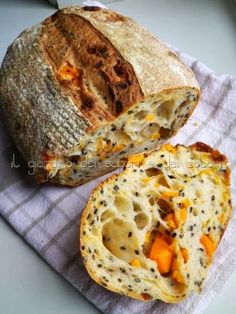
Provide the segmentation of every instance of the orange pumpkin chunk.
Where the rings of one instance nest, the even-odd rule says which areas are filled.
[[[167,273],[170,271],[173,257],[173,253],[170,246],[164,239],[159,236],[157,236],[151,248],[150,254],[149,257],[157,263],[157,267],[160,273],[162,274]]]
[[[208,256],[211,257],[212,257],[213,254],[215,250],[215,245],[213,241],[209,238],[209,236],[204,234],[200,239],[200,242],[204,247]]]
[[[186,264],[189,259],[189,253],[187,249],[186,248],[182,248],[181,250],[180,248],[180,251],[184,260],[184,261]]]

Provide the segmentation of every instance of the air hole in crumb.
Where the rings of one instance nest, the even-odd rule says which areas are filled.
[[[155,201],[153,197],[150,197],[152,198],[148,198],[150,199],[148,200],[151,206],[153,206],[155,203]]]
[[[113,133],[113,137],[114,141],[120,144],[126,144],[130,142],[131,142],[131,138],[125,131],[121,130],[115,130]]]
[[[170,187],[164,176],[160,176],[159,178],[158,176],[158,183],[161,185],[169,188]]]
[[[104,211],[101,215],[101,220],[102,222],[114,216],[114,212],[111,211],[111,210],[108,210]]]
[[[167,214],[171,212],[172,208],[171,210],[171,207],[167,201],[161,198],[157,200],[157,204],[159,205],[160,210],[159,210],[161,218],[163,219]]]
[[[142,209],[138,203],[134,202],[133,203],[133,209],[135,212],[139,212],[143,210]]]
[[[156,115],[167,120],[169,120],[170,117],[172,113],[174,106],[175,103],[174,100],[168,100],[170,101],[166,101],[162,103],[157,107],[156,111]]]
[[[164,139],[170,137],[172,133],[172,130],[167,128],[161,127],[159,130],[160,138]]]
[[[149,168],[145,170],[146,173],[148,177],[151,177],[159,175],[163,173],[162,170],[158,169],[160,168],[156,168],[152,167],[154,168]]]
[[[149,111],[145,110],[142,110],[140,111],[134,115],[134,119],[135,118],[139,120],[142,120],[148,115]]]
[[[120,195],[116,196],[115,195],[114,203],[116,207],[118,210],[118,211],[122,212],[132,210],[133,206],[132,201],[128,198],[124,196]]]
[[[181,109],[183,108],[189,104],[189,100],[184,100],[179,106],[180,110]]]
[[[140,213],[136,215],[134,219],[136,224],[138,228],[138,229],[142,229],[146,227],[148,223],[148,218],[146,214],[144,213]]]
[[[151,123],[144,127],[141,131],[141,135],[146,138],[151,139],[149,138],[154,139],[158,139],[159,137],[159,128],[160,128],[158,124],[154,123]]]

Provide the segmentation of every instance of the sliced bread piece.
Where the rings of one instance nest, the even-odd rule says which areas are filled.
[[[108,289],[141,300],[159,299],[166,302],[175,303],[185,298],[192,290],[200,292],[216,249],[228,223],[232,209],[230,194],[230,173],[225,156],[203,143],[197,143],[188,147],[178,145],[174,147],[169,144],[164,145],[161,149],[145,154],[131,156],[123,171],[110,177],[96,187],[90,197],[82,215],[80,230],[80,239],[81,251],[87,271],[94,280]]]

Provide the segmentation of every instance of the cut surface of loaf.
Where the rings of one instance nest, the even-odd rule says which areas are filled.
[[[159,40],[132,20],[110,10],[92,7],[71,7],[59,11],[41,23],[23,32],[9,48],[2,64],[0,75],[0,99],[6,121],[11,134],[17,146],[27,161],[34,163],[38,183],[48,181],[73,186],[86,182],[118,167],[120,161],[128,155],[152,149],[171,136],[187,121],[199,99],[199,87],[191,70],[183,64],[175,53],[171,51]]]
[[[82,256],[87,270],[91,277],[99,284],[112,291],[142,300],[150,300],[159,299],[166,302],[173,303],[181,301],[193,291],[200,292],[217,247],[229,221],[232,210],[230,192],[230,173],[225,156],[203,143],[197,143],[188,147],[181,146],[163,145],[160,149],[149,153],[130,156],[129,161],[122,172],[114,175],[107,179],[96,187],[90,197],[82,215],[80,227],[80,244]]]

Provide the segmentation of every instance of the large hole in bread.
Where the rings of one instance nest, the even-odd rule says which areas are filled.
[[[152,167],[153,168],[149,168],[145,170],[146,173],[148,177],[151,177],[156,176],[162,174],[162,170],[158,168]]]
[[[105,222],[104,221],[109,219],[110,218],[114,216],[114,212],[110,210],[108,210],[104,211],[101,215],[101,222]]]
[[[112,138],[113,136],[114,141],[119,142],[119,144],[126,144],[130,142],[131,141],[131,137],[123,130],[117,130],[112,133]]]
[[[161,198],[160,197],[157,201],[157,203],[159,207],[159,212],[162,219],[169,213],[170,213],[172,209],[171,208],[170,204],[165,200]]]
[[[134,118],[138,119],[136,120],[141,120],[146,119],[144,118],[148,115],[149,111],[145,110],[143,110],[139,111],[139,112],[135,114]]]
[[[134,212],[138,213],[138,212],[142,211],[142,209],[140,205],[136,202],[133,202],[133,208]]]
[[[127,212],[133,209],[133,204],[131,200],[127,197],[121,195],[117,195],[116,197],[115,195],[114,203],[118,211],[123,212]]]
[[[152,197],[151,196],[148,200],[151,206],[153,206],[155,203],[155,199]]]
[[[172,130],[168,128],[160,127],[159,131],[160,137],[160,138],[165,139],[170,137],[173,132]]]
[[[140,213],[136,215],[134,219],[135,222],[137,226],[137,228],[142,230],[143,229],[147,226],[149,221],[148,216],[144,213]]]
[[[130,263],[134,259],[138,257],[136,253],[139,249],[138,242],[134,232],[132,224],[128,222],[124,221],[120,219],[115,218],[107,222],[103,227],[102,232],[103,240],[103,244],[110,253],[120,259]]]
[[[145,128],[141,131],[141,135],[146,138],[149,139],[155,139],[159,138],[159,128],[160,128],[158,124],[156,123],[151,123],[144,127]]]
[[[169,100],[171,101],[166,101],[162,103],[157,107],[156,111],[156,115],[164,119],[164,120],[168,120],[170,117],[172,113],[175,104],[174,100]]]
[[[170,187],[167,181],[166,182],[166,177],[165,179],[164,175],[160,176],[159,176],[157,180],[159,184],[168,188],[170,188]]]

